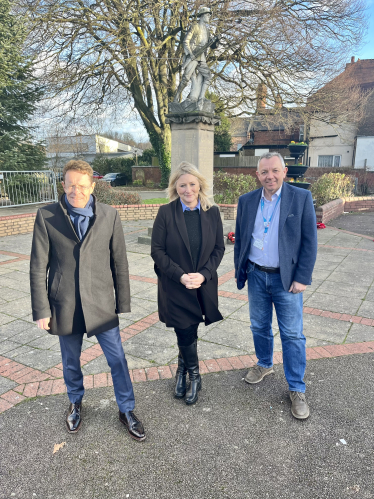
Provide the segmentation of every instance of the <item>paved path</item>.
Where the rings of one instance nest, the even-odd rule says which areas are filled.
[[[374,242],[367,237],[349,234],[335,229],[325,229],[318,232],[319,244],[318,256],[312,284],[304,294],[304,331],[307,338],[308,358],[331,356],[338,352],[351,353],[371,351],[370,343],[374,338]],[[27,397],[60,393],[65,390],[63,383],[58,338],[38,330],[32,321],[29,290],[28,262],[32,234],[0,238],[0,363],[0,410],[4,410],[17,401],[15,392]],[[123,222],[127,244],[131,278],[132,312],[120,316],[121,335],[132,376],[135,381],[168,378],[174,374],[177,348],[175,333],[158,321],[156,280],[149,246],[136,244],[138,236],[145,233],[154,221]],[[199,353],[202,371],[207,372],[249,367],[256,361],[250,327],[246,290],[237,291],[233,275],[233,246],[228,246],[219,271],[219,306],[225,320],[206,327],[201,325],[199,329]],[[110,383],[109,368],[95,337],[84,339],[82,361],[87,387],[106,386]],[[273,324],[275,339],[275,362],[281,362],[281,346],[277,322],[274,316]]]

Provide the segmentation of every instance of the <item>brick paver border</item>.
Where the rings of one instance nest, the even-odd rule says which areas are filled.
[[[52,379],[30,383],[21,384],[5,393],[0,396],[0,413],[5,411],[25,400],[32,398],[41,396],[54,395],[66,393],[66,387],[62,378],[57,379]],[[374,353],[374,341],[369,342],[340,345],[332,345],[306,348],[307,361],[313,360],[358,354],[370,353]],[[223,371],[240,370],[252,367],[257,363],[257,359],[255,355],[241,355],[232,357],[204,360],[199,361],[201,374],[205,374]],[[174,378],[177,366],[176,364],[169,365],[140,369],[136,369],[130,370],[130,377],[134,383],[168,379]],[[84,381],[85,389],[108,387],[113,385],[110,374],[106,373],[90,375],[84,376]],[[273,361],[274,365],[282,364],[282,352],[274,352],[274,357]],[[0,356],[0,364],[10,360]]]

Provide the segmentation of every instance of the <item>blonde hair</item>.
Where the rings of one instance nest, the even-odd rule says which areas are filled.
[[[93,170],[91,166],[86,162],[82,160],[71,160],[67,163],[66,163],[63,169],[63,179],[65,182],[65,176],[68,171],[73,170],[71,171],[76,171],[82,174],[87,174],[89,177],[92,184],[93,182]]]
[[[215,203],[208,197],[209,185],[206,179],[199,171],[196,167],[188,162],[184,161],[179,164],[179,165],[175,171],[170,175],[169,181],[169,185],[167,189],[167,194],[171,202],[178,198],[179,198],[176,187],[177,186],[177,182],[182,175],[189,174],[195,176],[198,180],[200,188],[199,193],[200,207],[205,211],[211,208]]]

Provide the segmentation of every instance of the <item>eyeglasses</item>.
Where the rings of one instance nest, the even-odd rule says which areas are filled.
[[[79,192],[87,192],[93,186],[87,186],[75,185],[71,185],[69,186],[65,186],[65,187],[68,192],[73,192],[71,191],[75,190]]]

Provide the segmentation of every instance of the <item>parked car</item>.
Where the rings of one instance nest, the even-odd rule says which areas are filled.
[[[93,178],[96,180],[103,179],[103,176],[99,173],[95,171],[93,171]]]
[[[113,187],[121,185],[126,185],[127,181],[127,174],[125,173],[108,173],[101,179],[104,181],[108,182]]]

